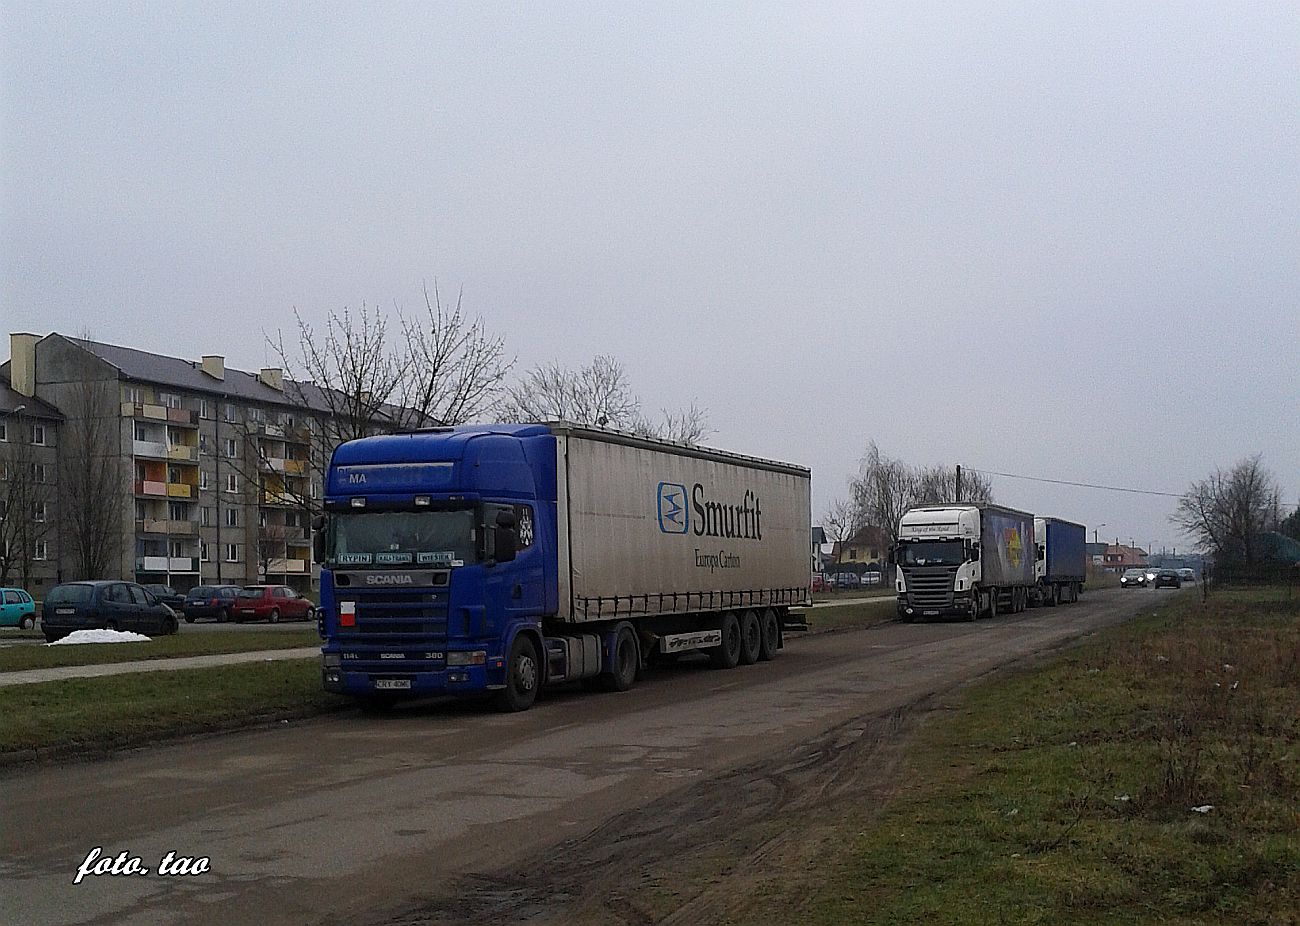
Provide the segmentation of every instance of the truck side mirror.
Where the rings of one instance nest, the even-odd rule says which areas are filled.
[[[323,564],[326,558],[326,518],[322,515],[317,515],[311,522],[313,533],[312,544],[313,558],[316,563]]]
[[[496,516],[493,534],[494,562],[499,563],[509,562],[516,558],[517,549],[516,520],[512,511],[502,510]]]
[[[980,544],[976,542],[971,544],[971,550],[970,557],[972,562],[980,560]]]

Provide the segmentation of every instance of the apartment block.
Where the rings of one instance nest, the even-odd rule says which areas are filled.
[[[219,354],[187,360],[53,333],[45,336],[11,334],[11,360],[0,367],[0,380],[8,384],[11,406],[27,402],[50,414],[63,450],[84,461],[104,456],[107,511],[115,527],[108,542],[112,574],[185,589],[198,584],[272,582],[311,592],[319,572],[312,566],[310,514],[330,447],[323,443],[321,422],[330,412],[319,388],[286,380],[278,368],[264,368],[255,373],[228,368]],[[86,577],[70,506],[98,506],[102,498],[76,499],[77,477],[58,491],[59,544],[49,544],[46,574],[63,581]],[[58,457],[57,442],[48,452]]]

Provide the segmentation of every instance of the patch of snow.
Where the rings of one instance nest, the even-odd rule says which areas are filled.
[[[151,638],[134,632],[118,631],[103,629],[91,629],[89,630],[77,630],[45,646],[99,643],[151,642]]]
[[[1213,805],[1206,804],[1190,808],[1192,811],[1201,814],[1207,814],[1214,809]]]
[[[1126,794],[1122,794],[1114,796],[1114,800],[1120,802],[1128,802],[1131,800],[1130,795]]]

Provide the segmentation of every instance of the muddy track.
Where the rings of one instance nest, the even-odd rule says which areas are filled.
[[[784,757],[757,762],[680,790],[650,805],[620,815],[587,834],[501,870],[462,878],[418,911],[385,922],[407,926],[480,922],[665,924],[727,921],[730,914],[746,908],[752,891],[771,877],[788,877],[830,827],[817,823],[848,800],[860,807],[880,806],[890,796],[908,735],[943,695],[933,694],[891,710],[844,722]]]

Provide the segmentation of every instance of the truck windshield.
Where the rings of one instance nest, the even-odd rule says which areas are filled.
[[[905,567],[941,566],[959,565],[966,560],[962,541],[923,541],[899,544],[899,564]]]
[[[475,530],[476,512],[472,508],[449,510],[352,512],[337,514],[331,518],[332,545],[328,561],[335,565],[420,565],[453,566],[476,560]]]

